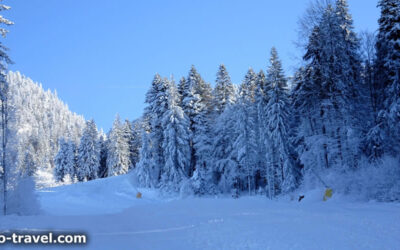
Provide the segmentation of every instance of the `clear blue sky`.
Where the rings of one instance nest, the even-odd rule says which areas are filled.
[[[94,118],[98,126],[108,131],[117,112],[124,118],[134,119],[140,116],[144,107],[144,96],[156,71],[164,76],[174,75],[175,79],[185,76],[193,63],[205,80],[213,84],[218,65],[224,62],[234,83],[240,83],[250,66],[257,71],[267,67],[270,48],[276,46],[286,70],[290,72],[297,64],[293,57],[297,50],[293,43],[297,37],[297,21],[307,7],[309,0],[198,0],[144,1],[122,0],[109,1],[99,0],[7,0],[3,2],[13,8],[4,15],[15,22],[4,42],[11,50],[10,54],[15,63],[9,69],[17,70],[36,81],[41,82],[44,88],[56,89],[60,98],[67,103],[72,111],[84,115],[86,119]],[[349,0],[350,8],[357,30],[376,30],[379,11],[376,7],[376,0]]]

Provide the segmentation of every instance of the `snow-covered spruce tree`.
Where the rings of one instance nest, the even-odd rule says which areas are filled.
[[[136,176],[138,177],[139,185],[146,186],[157,187],[162,174],[161,169],[165,164],[164,151],[162,144],[164,140],[164,133],[162,125],[162,118],[168,107],[168,97],[167,93],[168,87],[168,83],[161,79],[160,75],[156,74],[153,80],[150,88],[146,95],[146,101],[147,105],[143,117],[144,127],[142,135],[142,147],[140,153],[140,160],[135,171]]]
[[[75,173],[77,166],[77,147],[74,141],[68,141],[64,138],[60,138],[59,145],[59,150],[55,158],[55,173],[54,171],[55,179],[59,182],[68,182],[73,179],[76,173]]]
[[[94,121],[95,120],[91,120],[86,122],[86,126],[83,133],[78,150],[78,161],[77,176],[79,181],[91,180],[96,179],[99,167],[100,161],[99,156],[98,137],[98,133],[96,125]]]
[[[7,153],[7,125],[9,108],[8,105],[9,89],[9,85],[6,79],[7,65],[12,62],[7,54],[7,48],[0,41],[0,87],[1,119],[1,139],[1,164],[2,168],[1,175],[2,179],[3,211],[4,216],[7,212],[7,177],[6,155]],[[0,20],[0,25],[4,25],[8,26],[13,24],[13,22],[7,19],[2,17]],[[0,26],[0,32],[3,39],[9,31],[5,28]],[[0,11],[10,10],[10,7],[0,3]]]
[[[183,107],[182,106],[183,96],[185,85],[186,87],[186,81],[185,77],[181,77],[181,80],[180,78],[178,86],[179,102],[179,106]]]
[[[317,181],[315,174],[327,168],[333,168],[337,171],[341,172],[353,169],[358,165],[360,136],[361,128],[356,110],[360,107],[360,92],[354,89],[361,84],[353,76],[360,73],[352,72],[353,66],[349,65],[352,60],[352,56],[345,47],[351,48],[343,30],[343,24],[334,9],[329,4],[310,36],[304,57],[306,64],[298,73],[295,78],[295,86],[292,94],[293,98],[293,105],[296,110],[298,122],[296,143],[300,161],[304,166],[304,173],[307,179]]]
[[[266,145],[268,144],[267,127],[267,118],[265,112],[265,108],[267,104],[269,99],[267,94],[270,88],[270,84],[266,81],[264,72],[261,70],[257,75],[256,82],[255,93],[255,97],[254,107],[256,114],[254,119],[256,138],[258,138],[257,143],[258,147],[257,154],[258,161],[256,165],[255,174],[255,185],[257,189],[263,188],[266,184],[267,168],[268,165],[266,155],[267,157],[267,149]]]
[[[379,27],[376,42],[376,58],[374,66],[375,70],[375,87],[381,91],[380,95],[381,99],[379,102],[379,109],[381,110],[388,107],[390,103],[385,102],[388,98],[388,92],[387,92],[394,81],[397,73],[400,50],[398,44],[398,37],[400,28],[398,27],[399,19],[399,2],[396,0],[379,0],[378,5],[381,9],[381,15],[378,21]]]
[[[336,67],[338,77],[345,87],[339,91],[346,90],[345,95],[347,95],[347,107],[342,110],[344,118],[344,126],[338,136],[340,142],[337,142],[341,148],[343,156],[343,160],[347,166],[354,169],[357,167],[361,154],[361,138],[365,136],[372,124],[373,114],[371,106],[367,105],[369,98],[369,92],[368,87],[363,83],[362,74],[362,61],[360,52],[361,46],[360,40],[354,30],[353,24],[353,20],[349,12],[348,7],[347,0],[336,0],[335,13],[338,20],[340,40],[342,44],[339,50],[341,53],[336,62],[341,67]]]
[[[389,151],[395,152],[397,155],[400,151],[400,124],[400,46],[400,5],[399,1],[380,0],[379,5],[381,8],[381,17],[379,20],[379,30],[377,38],[377,64],[383,62],[383,68],[385,76],[377,75],[383,77],[379,79],[384,82],[386,89],[386,98],[384,105],[386,111],[387,109],[388,117],[388,130],[393,140],[386,142],[391,143]]]
[[[151,168],[151,166],[155,166],[154,160],[152,156],[151,142],[149,138],[149,131],[144,129],[143,128],[141,137],[142,139],[142,143],[140,151],[140,160],[137,165],[137,166],[133,171],[136,177],[138,184],[145,187],[155,187],[158,183],[158,179],[156,180],[153,179],[154,174],[152,172],[153,168]]]
[[[267,132],[269,140],[269,153],[267,157],[271,159],[267,170],[267,174],[269,197],[272,197],[276,194],[293,190],[296,186],[294,174],[294,169],[293,162],[290,156],[289,126],[290,122],[290,103],[288,97],[286,80],[283,71],[282,66],[275,48],[271,48],[270,66],[267,73],[267,80],[271,86],[271,90],[268,92],[269,100],[266,108],[266,112],[268,128]]]
[[[194,127],[196,132],[193,137],[193,145],[195,149],[195,153],[196,161],[195,170],[191,179],[192,183],[193,191],[199,195],[209,193],[216,193],[215,186],[213,180],[213,170],[211,162],[212,143],[211,116],[211,108],[208,107],[206,101],[206,105],[202,106],[199,111],[194,120]],[[211,94],[211,89],[207,87],[206,89],[208,94]]]
[[[71,180],[71,182],[74,182],[74,178],[75,180],[77,176],[77,170],[78,166],[77,161],[78,153],[78,149],[77,144],[73,141],[71,140],[67,142],[68,146],[67,151],[67,159],[66,164],[64,168],[64,177],[67,177],[68,180],[68,176]],[[64,181],[66,181],[65,178],[64,179]]]
[[[64,138],[60,138],[59,145],[59,150],[55,158],[55,166],[56,164],[54,176],[57,181],[63,181],[65,174],[65,169],[67,164],[68,158],[68,148],[69,146],[67,142]]]
[[[250,69],[246,75],[240,89],[240,96],[238,102],[235,106],[235,120],[234,129],[237,134],[237,136],[234,142],[234,153],[239,164],[240,172],[241,186],[248,190],[249,196],[255,187],[254,182],[255,168],[258,161],[257,155],[258,147],[258,139],[256,136],[256,128],[255,119],[257,115],[257,110],[254,104],[254,97],[252,90],[254,89],[256,77],[255,73]]]
[[[16,116],[16,106],[13,100],[12,89],[7,78],[7,66],[11,61],[7,54],[7,48],[0,41],[0,113],[1,131],[0,135],[1,139],[1,162],[1,184],[0,188],[2,198],[0,202],[2,209],[3,215],[11,214],[26,215],[32,215],[39,212],[39,207],[35,192],[35,182],[29,174],[34,166],[31,152],[26,152],[32,147],[19,147],[17,131],[21,129],[14,123]],[[4,26],[8,26],[14,23],[0,15],[0,34],[4,39],[8,31]],[[0,3],[0,11],[5,11],[10,9],[10,7]],[[25,165],[23,169],[19,168],[18,161],[19,160],[32,166]]]
[[[124,174],[128,172],[130,164],[130,152],[129,143],[131,134],[131,130],[126,127],[128,123],[121,124],[120,119],[118,114],[114,121],[113,126],[108,136],[107,164],[107,168],[108,172],[107,176],[114,176]]]
[[[235,110],[234,106],[228,106],[216,119],[215,123],[213,126],[213,146],[212,157],[213,167],[216,177],[216,182],[220,191],[224,193],[232,192],[232,195],[237,196],[240,188],[239,186],[240,176],[239,165],[237,159],[238,154],[235,150],[234,144],[237,133],[234,128],[235,122]]]
[[[163,144],[162,145],[164,150],[165,164],[162,169],[161,182],[161,188],[173,191],[178,191],[183,183],[188,177],[186,171],[190,163],[190,151],[189,138],[190,134],[189,127],[189,120],[179,105],[179,95],[177,89],[173,80],[163,79],[168,85],[167,93],[168,105],[166,112],[163,114],[162,125],[164,132]]]
[[[365,152],[367,156],[372,162],[380,160],[384,154],[395,155],[399,152],[400,148],[399,141],[399,114],[400,106],[399,101],[400,89],[399,85],[400,55],[399,37],[400,33],[400,29],[399,25],[400,21],[400,3],[395,0],[382,0],[377,4],[381,9],[381,15],[378,21],[379,27],[375,45],[376,51],[375,60],[373,66],[373,89],[372,96],[375,112],[375,122],[368,132],[365,142]]]
[[[98,178],[104,178],[108,176],[107,160],[108,148],[108,141],[105,134],[101,134],[100,132],[99,141],[98,139],[99,155],[99,161]]]
[[[142,138],[141,138],[143,126],[143,121],[140,119],[138,119],[133,121],[131,125],[132,129],[132,134],[131,139],[129,144],[130,146],[130,156],[131,168],[135,168],[140,159],[140,150],[142,142]]]
[[[204,137],[203,133],[205,129],[204,126],[207,126],[206,121],[207,120],[212,108],[212,93],[211,86],[203,80],[193,65],[189,72],[189,74],[185,82],[180,83],[185,85],[180,87],[182,91],[182,102],[181,106],[189,120],[190,128],[191,162],[190,167],[185,171],[190,178],[193,174],[193,172],[198,166],[200,167],[205,164],[204,157],[207,156],[197,152],[208,142],[203,141]],[[199,157],[203,157],[203,159],[197,159]],[[197,163],[198,160],[201,162]]]
[[[225,109],[225,107],[234,104],[235,102],[236,97],[235,90],[228,73],[225,66],[221,64],[217,73],[216,83],[215,87],[213,91],[213,103],[214,109],[217,114],[221,114]]]
[[[246,74],[242,84],[241,84],[239,92],[239,98],[244,98],[247,103],[248,101],[249,105],[250,105],[255,102],[255,94],[257,86],[257,76],[255,72],[250,67]]]

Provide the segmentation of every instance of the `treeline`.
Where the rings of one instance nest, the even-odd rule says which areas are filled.
[[[8,151],[6,159],[10,171],[9,176],[31,177],[35,178],[36,186],[40,188],[55,185],[55,181],[53,175],[55,166],[54,159],[58,151],[58,138],[63,137],[76,142],[79,142],[85,123],[84,118],[70,111],[67,105],[59,99],[56,92],[46,91],[41,85],[36,83],[29,78],[22,75],[18,72],[9,72],[6,77],[8,85],[7,98],[9,105],[7,112],[7,143]]]
[[[333,4],[328,4],[315,15],[315,24],[309,33],[308,41],[304,48],[303,62],[292,78],[285,77],[276,49],[272,48],[269,66],[266,71],[255,72],[250,68],[240,86],[233,85],[224,64],[219,67],[215,88],[205,82],[193,65],[188,75],[176,84],[174,80],[156,75],[146,96],[147,106],[141,119],[132,123],[122,123],[117,119],[108,135],[99,135],[93,121],[88,122],[79,145],[69,142],[63,142],[57,158],[56,174],[59,180],[69,179],[86,180],[127,173],[130,169],[140,185],[178,192],[190,192],[196,194],[232,193],[235,197],[244,191],[251,193],[266,193],[270,198],[295,190],[302,182],[315,183],[322,179],[330,181],[329,186],[346,179],[348,185],[352,179],[363,185],[373,176],[367,174],[370,169],[384,176],[372,198],[387,200],[400,200],[400,185],[397,180],[400,176],[400,165],[398,160],[400,137],[400,7],[399,0],[381,0],[378,5],[382,10],[376,37],[370,35],[361,40],[354,30],[346,0],[338,0]],[[389,169],[382,167],[386,157],[392,157],[397,163]]]

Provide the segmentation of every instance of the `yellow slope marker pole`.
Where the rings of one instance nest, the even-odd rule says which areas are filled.
[[[323,197],[323,201],[327,201],[328,199],[332,197],[333,193],[333,192],[332,188],[330,188],[314,170],[315,169],[311,169],[312,171],[319,180],[324,186],[326,189]]]

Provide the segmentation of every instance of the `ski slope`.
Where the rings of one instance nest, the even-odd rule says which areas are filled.
[[[283,198],[272,202],[264,197],[245,197],[234,199],[228,197],[172,199],[163,198],[154,190],[139,189],[144,194],[142,199],[135,199],[137,190],[131,183],[128,175],[53,188],[39,191],[43,214],[39,216],[8,216],[0,219],[0,229],[5,230],[11,229],[40,231],[45,230],[79,232],[87,233],[89,242],[86,246],[72,247],[65,247],[65,249],[208,249],[400,249],[400,205],[396,204],[369,202],[365,203],[350,201],[336,195],[326,203],[321,201],[321,190],[306,193],[305,200],[298,202]],[[35,249],[64,249],[59,246],[39,246]],[[5,249],[15,249],[10,244]]]

